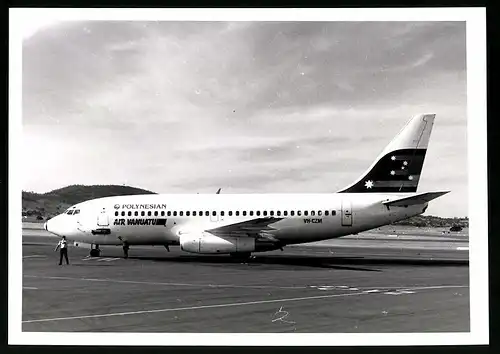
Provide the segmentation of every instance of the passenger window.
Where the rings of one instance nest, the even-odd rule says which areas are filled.
[[[315,211],[311,211],[311,216],[315,216]]]
[[[171,211],[167,211],[167,216],[171,216]]]
[[[230,216],[232,216],[233,212],[231,211],[229,211],[228,214]]]
[[[237,211],[235,212],[236,216],[239,216],[239,211]]]
[[[266,216],[267,216],[267,211],[263,211],[263,215]]]
[[[249,214],[251,216],[253,216],[253,211],[250,211]]]
[[[336,215],[336,211],[334,210],[332,210],[331,213],[332,216],[335,216]]]
[[[117,210],[115,213],[115,216],[118,216],[119,214]]]
[[[325,212],[325,216],[329,216],[329,212],[327,209]]]
[[[297,216],[301,216],[301,211],[299,211],[301,210],[297,211]]]
[[[179,211],[179,216],[183,216],[183,211]]]
[[[274,211],[270,211],[270,216],[274,216]]]
[[[152,215],[151,211],[148,211],[148,214],[146,215],[151,216]]]
[[[190,216],[190,211],[186,211],[186,216]]]
[[[258,216],[260,216],[260,211],[257,211],[256,214]]]
[[[308,211],[306,211],[308,210],[304,211],[304,216],[308,216]]]
[[[201,216],[203,216],[203,212],[201,211],[199,211],[198,215]]]
[[[158,211],[155,211],[154,214],[154,216],[158,216]]]
[[[247,215],[247,211],[243,211],[242,213],[244,217],[245,216]]]
[[[130,211],[128,211],[127,215],[130,216],[132,215],[132,212]]]
[[[165,211],[161,211],[161,216],[165,216]]]
[[[220,214],[222,216],[224,216],[224,211],[221,211]]]
[[[318,216],[321,216],[322,215],[322,211],[320,209],[318,212]]]
[[[216,216],[216,211],[213,211],[212,214],[212,216]]]
[[[136,216],[138,216],[138,211],[135,211],[134,214]]]
[[[293,210],[291,212],[290,210],[290,215],[293,216],[295,215],[293,214],[295,214]]]
[[[286,216],[288,215],[288,211],[284,211],[283,213],[285,217]]]
[[[145,216],[145,211],[141,211],[141,216]]]
[[[173,211],[173,216],[177,216],[177,211]]]
[[[205,214],[207,216],[209,216],[209,211],[206,211]]]
[[[277,211],[277,216],[281,216],[281,211]]]
[[[122,211],[121,214],[121,216],[125,216],[125,211]]]

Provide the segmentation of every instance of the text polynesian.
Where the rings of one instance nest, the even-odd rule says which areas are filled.
[[[164,204],[123,204],[122,203],[121,208],[126,209],[166,209],[168,205]]]

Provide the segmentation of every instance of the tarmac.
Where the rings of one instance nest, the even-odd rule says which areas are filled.
[[[341,248],[331,244],[284,247],[284,251],[258,253],[246,263],[224,255],[209,256],[184,253],[177,247],[171,247],[171,253],[162,247],[130,247],[129,259],[123,259],[121,247],[101,246],[101,257],[88,257],[88,250],[70,246],[69,251],[70,265],[58,266],[59,254],[53,251],[59,239],[23,230],[23,304],[22,331],[51,332],[198,332],[223,333],[262,332],[384,333],[419,332],[468,332],[470,327],[468,243],[462,243],[463,248],[450,247],[448,242],[429,242],[428,247],[412,247],[416,243],[394,240],[398,247],[386,247],[374,240],[344,240]]]

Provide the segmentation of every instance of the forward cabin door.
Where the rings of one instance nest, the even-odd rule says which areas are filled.
[[[109,226],[109,218],[106,212],[106,210],[104,207],[98,216],[97,225],[102,227],[106,227]]]
[[[350,200],[344,199],[346,200],[342,200],[341,220],[342,227],[343,226],[352,226],[352,204]]]

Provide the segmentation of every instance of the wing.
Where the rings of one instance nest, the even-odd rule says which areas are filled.
[[[283,218],[268,217],[263,218],[258,218],[236,223],[231,224],[211,229],[205,230],[205,231],[218,236],[241,236],[260,237],[264,237],[274,241],[273,237],[271,232],[276,229],[269,225],[281,220]]]
[[[383,202],[384,205],[389,206],[403,206],[408,205],[423,204],[441,196],[445,194],[449,193],[449,191],[442,191],[438,192],[429,192],[413,195],[409,197],[405,197],[386,201]]]

